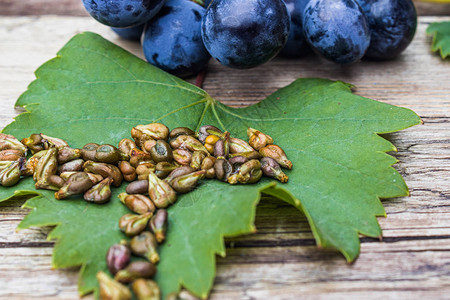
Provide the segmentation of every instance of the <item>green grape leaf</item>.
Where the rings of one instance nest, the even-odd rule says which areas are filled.
[[[397,131],[420,123],[420,118],[412,111],[371,100],[352,94],[350,85],[340,82],[311,78],[299,79],[255,105],[242,109],[230,108],[212,99],[206,92],[152,66],[93,33],[84,33],[76,36],[63,47],[56,57],[36,70],[36,79],[16,103],[28,111],[20,115],[3,131],[19,138],[38,132],[65,139],[72,147],[80,147],[89,142],[117,144],[122,138],[129,137],[132,126],[154,122],[161,122],[170,127],[186,126],[196,129],[202,124],[216,125],[231,132],[234,137],[246,138],[246,127],[254,127],[272,136],[277,144],[284,149],[294,165],[287,184],[278,184],[273,180],[265,178],[255,185],[231,185],[214,180],[206,180],[193,192],[179,196],[177,203],[169,208],[169,229],[167,241],[160,247],[160,261],[156,278],[164,294],[179,290],[182,285],[199,296],[206,297],[212,287],[215,273],[215,254],[225,255],[224,237],[254,232],[255,209],[262,193],[279,198],[293,205],[306,215],[319,247],[339,250],[350,262],[359,254],[359,234],[377,238],[382,233],[375,217],[386,215],[379,199],[407,195],[408,190],[401,176],[392,167],[396,160],[384,152],[394,151],[395,147],[377,134]],[[17,196],[33,197],[24,206],[31,209],[18,228],[56,225],[47,238],[56,240],[53,255],[53,267],[58,268],[80,266],[79,290],[82,295],[97,289],[95,275],[98,270],[106,270],[104,258],[108,247],[125,237],[118,229],[117,220],[127,211],[116,197],[125,187],[114,190],[112,201],[104,205],[89,204],[78,198],[59,201],[54,199],[52,191],[34,190],[32,179],[24,179],[14,188],[0,189],[0,199],[10,200]]]
[[[431,49],[435,52],[440,52],[440,54],[443,59],[447,58],[450,54],[450,20],[445,22],[435,22],[430,24],[426,30],[426,33],[433,36],[432,41],[432,45]]]

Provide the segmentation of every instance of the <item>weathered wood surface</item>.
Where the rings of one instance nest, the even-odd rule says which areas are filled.
[[[15,16],[20,15],[48,15],[50,14],[76,16],[86,16],[87,14],[84,8],[81,0],[58,0],[57,2],[54,0],[0,0],[0,15],[11,15]],[[418,14],[424,16],[443,16],[450,15],[450,4],[439,4],[422,2],[417,0],[414,0]]]
[[[280,202],[264,200],[258,208],[256,222],[257,234],[227,240],[228,249],[226,258],[218,258],[217,278],[210,299],[449,299],[450,285],[450,64],[428,50],[430,41],[423,32],[429,22],[450,18],[422,17],[413,43],[399,59],[387,62],[364,61],[356,65],[342,67],[324,61],[313,56],[295,61],[278,59],[253,70],[239,71],[225,68],[214,62],[211,63],[204,87],[211,95],[229,105],[240,106],[255,103],[298,77],[324,77],[346,81],[355,84],[357,94],[392,104],[411,108],[422,117],[425,124],[385,136],[397,146],[399,152],[394,154],[400,161],[396,166],[410,187],[411,196],[384,201],[388,217],[379,219],[384,234],[383,242],[363,237],[360,256],[354,264],[348,265],[340,254],[317,249],[305,219],[295,209]],[[18,112],[13,109],[14,102],[34,78],[33,71],[57,52],[72,35],[87,30],[97,32],[142,57],[140,46],[117,39],[109,29],[88,18],[47,16],[43,17],[0,17],[0,129],[9,123]],[[16,227],[26,214],[20,203],[11,201],[0,204],[0,297],[11,299],[43,298],[48,299],[77,299],[77,270],[51,270],[51,254],[53,243],[46,240],[46,235],[50,229],[32,229],[15,232]]]

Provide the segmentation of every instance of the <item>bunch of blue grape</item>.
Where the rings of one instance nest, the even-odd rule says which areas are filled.
[[[144,54],[148,62],[177,76],[184,77],[192,75],[204,70],[211,56],[225,66],[241,69],[252,68],[267,62],[278,55],[297,58],[315,52],[327,59],[338,64],[349,64],[357,62],[364,57],[380,60],[391,59],[403,52],[413,39],[417,24],[417,14],[412,0],[82,0],[87,11],[98,21],[112,27],[117,34],[125,39],[141,41]]]
[[[120,37],[130,40],[141,41],[144,54],[148,62],[179,77],[186,77],[197,73],[203,70],[210,59],[210,55],[204,46],[201,34],[201,21],[205,13],[204,2],[200,0],[196,1],[180,0],[82,0],[85,7],[89,14],[98,21],[111,27]]]

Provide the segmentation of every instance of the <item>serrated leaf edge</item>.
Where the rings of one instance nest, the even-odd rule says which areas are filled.
[[[444,53],[443,45],[438,45],[437,42],[438,35],[439,33],[437,29],[435,29],[433,25],[436,24],[448,23],[450,27],[450,21],[446,22],[445,21],[443,22],[436,22],[432,23],[427,27],[426,31],[427,35],[431,35],[432,36],[432,40],[431,49],[433,52],[439,52],[441,58],[445,60],[449,55],[450,57],[450,52],[448,53]]]

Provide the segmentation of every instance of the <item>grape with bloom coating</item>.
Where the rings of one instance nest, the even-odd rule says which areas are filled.
[[[168,72],[181,77],[192,75],[201,71],[206,65],[210,58],[209,54],[204,47],[201,36],[201,19],[205,12],[204,8],[194,2],[185,0],[169,0],[164,6],[159,14],[152,20],[148,23],[143,36],[143,48],[144,54],[148,62]]]
[[[266,62],[273,58],[282,48],[285,44],[287,40],[289,32],[289,16],[285,4],[280,0],[214,0],[209,6],[203,19],[202,24],[202,35],[204,44],[209,53],[222,64],[230,67],[239,68],[251,68],[257,66]]]
[[[136,26],[143,24],[148,21],[157,14],[164,4],[165,0],[82,0],[84,7],[91,16],[98,21],[108,26],[120,28]]]
[[[368,20],[371,33],[371,42],[366,54],[367,57],[375,59],[391,59],[399,55],[409,45],[413,38],[417,27],[417,16],[414,4],[411,0],[357,0],[361,6]]]
[[[327,59],[340,64],[347,64],[357,62],[362,58],[370,44],[370,33],[368,23],[364,14],[360,6],[353,0],[311,0],[307,5],[304,11],[303,24],[305,35],[310,45],[318,52]]]
[[[140,25],[127,28],[112,28],[113,31],[122,38],[127,40],[134,41],[140,41],[141,37],[142,36],[145,24]]]

